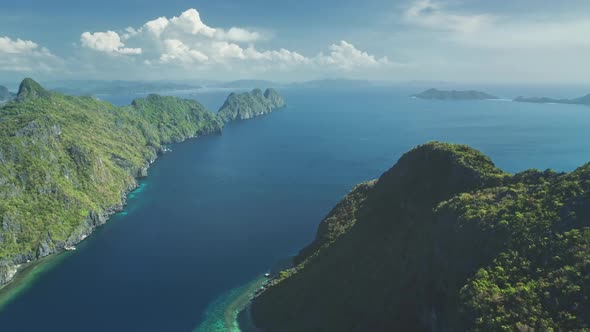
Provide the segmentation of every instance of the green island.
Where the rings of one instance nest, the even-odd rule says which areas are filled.
[[[469,146],[432,142],[417,147],[403,155],[397,163],[377,180],[359,185],[337,205],[321,223],[315,240],[295,257],[295,267],[281,271],[251,303],[251,314],[255,325],[265,331],[446,331],[590,331],[590,163],[568,173],[533,170],[510,174],[498,169],[488,157]]]
[[[225,102],[219,110],[218,113],[225,123],[237,120],[244,120],[253,118],[257,116],[263,115],[285,106],[285,101],[274,89],[268,88],[264,93],[259,89],[255,89],[250,92],[238,93],[240,94],[232,93],[227,97]]]
[[[0,287],[13,279],[20,266],[69,248],[86,238],[95,228],[103,224],[112,213],[122,210],[128,193],[138,186],[137,178],[146,176],[150,165],[165,149],[165,145],[204,135],[221,133],[224,123],[217,115],[208,111],[197,101],[154,95],[134,100],[130,106],[118,107],[91,97],[73,97],[46,90],[30,78],[21,82],[16,98],[0,107]]]
[[[460,91],[454,90],[440,90],[432,88],[412,96],[413,97],[421,99],[453,100],[479,100],[496,99],[500,99],[496,96],[492,95],[483,92],[471,90]]]

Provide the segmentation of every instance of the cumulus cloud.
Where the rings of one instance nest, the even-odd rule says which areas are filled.
[[[130,48],[126,47],[118,33],[113,31],[108,31],[106,32],[95,32],[97,33],[84,32],[81,36],[80,40],[83,46],[100,52],[112,54],[133,55],[137,55],[142,53],[142,48]]]
[[[327,55],[321,54],[317,56],[317,61],[323,65],[333,65],[344,70],[350,70],[361,67],[376,67],[390,64],[390,63],[386,56],[378,59],[373,55],[371,55],[358,49],[352,44],[343,40],[338,44],[332,44],[330,47],[330,53]]]
[[[264,39],[260,32],[240,27],[232,27],[228,29],[212,27],[204,23],[199,12],[195,9],[190,9],[173,18],[161,17],[148,21],[140,27],[129,27],[119,33],[114,31],[98,32],[84,32],[81,37],[82,46],[99,52],[111,54],[142,56],[142,64],[153,65],[174,65],[194,68],[194,66],[206,67],[227,66],[234,68],[238,65],[259,67],[278,65],[282,68],[302,66],[319,66],[337,69],[350,70],[357,68],[375,67],[389,64],[388,58],[379,58],[357,49],[355,46],[345,41],[330,46],[329,53],[308,57],[294,51],[281,48],[277,50],[259,50],[255,44]],[[126,45],[133,45],[132,49]]]
[[[205,62],[209,60],[208,56],[201,52],[200,51],[191,49],[179,40],[173,39],[167,39],[163,42],[164,48],[164,53],[160,57],[161,63],[179,62],[184,63]]]
[[[61,66],[62,62],[58,57],[54,55],[47,49],[30,40],[15,39],[5,36],[0,38],[0,71],[21,72],[49,72],[54,70]]]

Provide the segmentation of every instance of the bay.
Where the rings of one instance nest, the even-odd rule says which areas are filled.
[[[569,171],[590,161],[589,131],[590,107],[571,105],[549,105],[516,103],[505,101],[429,101],[407,98],[413,92],[403,88],[375,87],[351,89],[282,89],[289,107],[266,116],[228,125],[221,136],[204,137],[171,146],[173,151],[159,158],[138,190],[131,195],[128,206],[81,244],[76,252],[65,256],[31,280],[0,310],[0,324],[4,331],[191,331],[219,310],[220,298],[258,278],[277,261],[294,253],[313,239],[318,222],[356,183],[375,178],[394,164],[399,157],[413,146],[432,140],[469,144],[490,156],[500,168],[513,172],[533,168]],[[217,109],[229,91],[189,91],[181,95],[199,100],[210,109]],[[118,104],[126,104],[137,96],[101,96]],[[503,90],[504,94],[519,95],[515,86]]]

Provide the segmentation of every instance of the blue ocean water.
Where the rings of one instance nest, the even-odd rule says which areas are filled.
[[[570,105],[547,105],[516,103],[504,101],[427,101],[408,98],[415,91],[382,87],[351,89],[283,89],[289,107],[267,116],[228,125],[223,135],[200,138],[171,146],[173,151],[158,159],[123,213],[118,214],[79,246],[77,250],[46,271],[0,311],[0,328],[6,331],[190,331],[219,310],[219,297],[259,277],[277,261],[294,253],[313,239],[318,222],[356,183],[375,178],[394,164],[403,153],[418,144],[433,140],[470,144],[491,156],[498,166],[512,172],[533,168],[567,171],[590,161],[590,107]],[[191,92],[189,97],[198,99],[211,109],[218,109],[228,91]],[[135,96],[103,96],[120,105],[128,102]],[[507,88],[506,93],[520,94]]]

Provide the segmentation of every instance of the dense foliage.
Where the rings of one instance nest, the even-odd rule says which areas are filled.
[[[273,89],[267,89],[264,93],[259,89],[255,89],[250,92],[246,92],[238,94],[234,93],[230,94],[218,112],[218,115],[226,122],[248,119],[265,114],[269,113],[277,109],[285,106],[285,100]]]
[[[512,175],[502,172],[484,155],[468,147],[434,142],[420,146],[404,155],[396,165],[360,196],[357,188],[342,204],[355,213],[332,213],[326,220],[335,217],[345,219],[329,222],[334,225],[354,224],[346,228],[321,226],[316,241],[301,252],[295,268],[285,271],[253,302],[252,311],[255,323],[269,331],[427,331],[435,330],[522,331],[566,331],[590,329],[590,163],[568,174],[532,170]],[[325,238],[334,239],[326,246]]]
[[[91,97],[72,97],[46,91],[33,80],[25,79],[21,85],[16,99],[0,107],[0,285],[10,277],[6,271],[19,263],[47,255],[68,245],[76,243],[91,232],[94,227],[104,222],[109,213],[121,207],[126,193],[136,187],[136,177],[145,176],[149,165],[166,144],[192,137],[221,131],[223,125],[220,119],[197,102],[170,97],[151,95],[144,99],[135,100],[131,106],[119,108]]]

